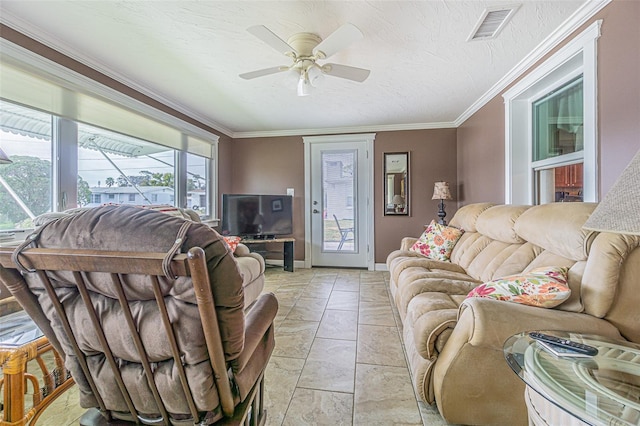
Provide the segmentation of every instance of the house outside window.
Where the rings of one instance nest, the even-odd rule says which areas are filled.
[[[128,201],[131,202],[135,202],[136,200],[136,195],[132,193],[133,194],[128,194]]]
[[[92,198],[91,202],[95,204],[100,204],[101,202],[101,194],[93,194],[91,198]]]

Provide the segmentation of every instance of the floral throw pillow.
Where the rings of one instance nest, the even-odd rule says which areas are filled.
[[[410,249],[410,251],[416,252],[425,256],[431,259],[445,261],[450,261],[451,252],[462,235],[464,231],[454,227],[439,224],[432,220],[419,239]]]
[[[468,294],[467,298],[476,297],[488,298],[546,308],[553,308],[568,299],[571,293],[567,281],[568,267],[540,267],[526,273],[508,276],[479,285]]]
[[[234,253],[238,245],[241,240],[241,238],[237,236],[223,236],[223,238],[229,249],[231,253]]]

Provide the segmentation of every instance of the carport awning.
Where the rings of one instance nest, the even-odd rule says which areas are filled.
[[[86,125],[79,124],[78,143],[80,147],[130,157],[135,157],[167,151],[169,148],[153,144],[127,136],[93,127],[89,131]],[[0,129],[11,133],[46,140],[51,140],[51,131],[52,127],[50,115],[34,110],[25,108],[6,102],[0,102]]]

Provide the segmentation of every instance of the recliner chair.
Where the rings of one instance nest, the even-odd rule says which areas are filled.
[[[0,249],[0,278],[60,353],[79,388],[80,406],[90,409],[80,424],[96,424],[122,421],[146,424],[182,425],[191,424],[263,424],[266,418],[263,402],[264,371],[275,344],[273,323],[278,307],[274,294],[264,294],[245,312],[241,278],[233,257],[218,234],[207,226],[152,211],[125,206],[104,206],[52,221],[41,228],[12,253],[10,249]]]

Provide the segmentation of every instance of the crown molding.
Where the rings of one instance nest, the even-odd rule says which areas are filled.
[[[582,25],[613,0],[588,0],[577,10],[559,27],[537,46],[501,79],[486,92],[454,121],[457,128],[461,125],[476,112],[492,99],[499,95],[504,89],[521,76],[539,60],[556,47]]]
[[[419,123],[391,125],[365,126],[341,127],[327,128],[301,129],[266,131],[244,132],[234,132],[232,138],[236,139],[268,137],[299,136],[340,134],[380,132],[418,130],[434,129],[453,128],[458,127],[452,122],[439,122],[437,123]]]

